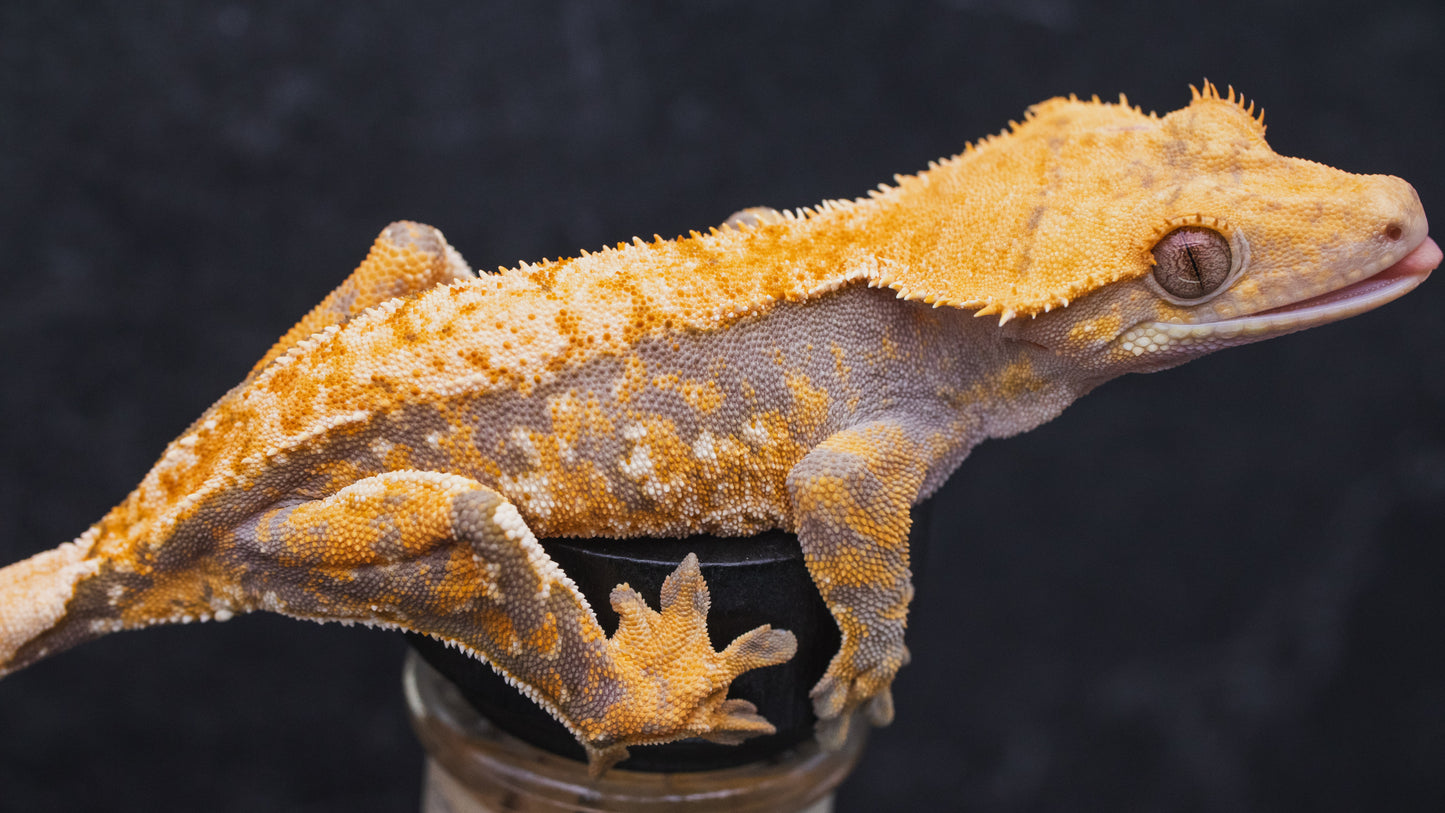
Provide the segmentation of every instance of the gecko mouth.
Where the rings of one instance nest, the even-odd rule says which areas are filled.
[[[1316,321],[1332,321],[1361,313],[1387,303],[1407,293],[1424,281],[1442,260],[1442,251],[1432,238],[1425,237],[1421,243],[1395,263],[1373,275],[1341,288],[1297,302],[1263,311],[1234,321],[1248,321],[1278,317]]]
[[[1137,325],[1120,337],[1120,348],[1135,355],[1167,350],[1210,350],[1230,345],[1284,334],[1358,315],[1401,297],[1422,283],[1442,261],[1442,251],[1435,241],[1427,236],[1413,249],[1393,264],[1370,276],[1330,292],[1246,316],[1215,322],[1192,324],[1153,322]]]

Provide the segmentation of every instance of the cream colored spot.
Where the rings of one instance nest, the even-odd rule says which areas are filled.
[[[571,464],[575,463],[577,458],[576,450],[568,438],[562,435],[556,435],[554,440],[558,455],[564,463]]]
[[[633,479],[640,479],[651,475],[654,470],[650,450],[646,445],[638,444],[633,449],[629,458],[621,463],[619,467],[624,474]]]
[[[541,455],[527,432],[520,428],[514,428],[508,436],[513,446],[525,455],[530,465],[537,466],[541,464],[542,460]]]
[[[692,450],[695,457],[702,461],[710,463],[717,463],[717,458],[713,435],[709,432],[703,431],[695,440],[692,446]]]
[[[502,502],[496,508],[493,515],[493,522],[504,534],[507,538],[513,541],[521,541],[531,536],[530,530],[523,519],[514,506],[506,502]]]
[[[770,441],[770,435],[765,425],[761,419],[757,417],[753,417],[742,429],[741,433],[744,439],[756,446],[767,446]]]
[[[502,487],[508,494],[516,495],[529,511],[538,518],[543,519],[551,516],[556,506],[556,502],[551,487],[550,479],[543,473],[536,471],[527,471],[514,478],[503,478]]]
[[[166,471],[179,469],[184,470],[194,466],[198,460],[197,456],[190,450],[189,445],[183,445],[178,443],[171,446],[157,466],[157,470]]]

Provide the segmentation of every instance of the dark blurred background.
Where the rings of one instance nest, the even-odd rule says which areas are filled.
[[[0,563],[13,561],[74,537],[128,491],[171,437],[242,376],[273,340],[351,270],[386,223],[405,217],[438,225],[475,267],[491,268],[647,235],[705,228],[745,205],[794,206],[854,195],[1002,127],[1032,103],[1060,93],[1118,95],[1164,113],[1188,102],[1187,82],[1231,83],[1265,106],[1274,148],[1355,171],[1403,175],[1443,218],[1441,9],[1437,2],[1108,4],[1065,0],[959,0],[925,3],[398,3],[357,6],[292,0],[249,3],[3,3],[0,24]],[[840,789],[838,810],[1445,810],[1445,548],[1444,280],[1398,303],[1350,322],[1207,358],[1174,372],[1113,382],[1033,434],[980,447],[943,491],[909,632],[915,658],[897,682],[898,722],[876,734],[862,768]],[[404,645],[399,635],[256,615],[233,622],[123,634],[83,647],[0,681],[0,810],[407,810],[416,807],[422,755],[406,726],[397,682]]]

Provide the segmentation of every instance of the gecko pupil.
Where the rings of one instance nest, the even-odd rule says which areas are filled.
[[[1164,236],[1152,250],[1156,263],[1153,273],[1157,282],[1167,293],[1182,299],[1197,299],[1212,293],[1220,287],[1229,275],[1231,264],[1231,249],[1225,237],[1212,229],[1191,226],[1176,229]]]

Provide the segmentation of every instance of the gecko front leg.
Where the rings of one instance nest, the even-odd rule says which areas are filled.
[[[760,627],[739,637],[721,653],[712,650],[705,628],[709,597],[695,558],[690,555],[666,581],[658,613],[626,584],[614,589],[610,601],[622,620],[610,640],[575,585],[546,554],[514,507],[494,490],[467,478],[431,472],[401,471],[366,478],[327,498],[274,509],[256,520],[245,592],[262,597],[262,607],[316,620],[359,620],[391,624],[455,643],[482,657],[571,730],[586,749],[595,774],[626,756],[629,745],[665,742],[694,735],[730,744],[774,730],[747,701],[726,698],[729,684],[739,673],[790,659],[796,647],[791,633]]]
[[[913,596],[908,545],[911,522],[909,510],[925,479],[927,457],[903,420],[880,419],[833,434],[796,464],[787,478],[797,531],[809,571],[840,629],[842,645],[811,694],[819,722],[818,735],[825,746],[838,749],[846,738],[852,712],[864,706],[872,723],[883,726],[893,719],[893,705],[890,687],[896,672],[909,658],[904,639],[908,606]]]

